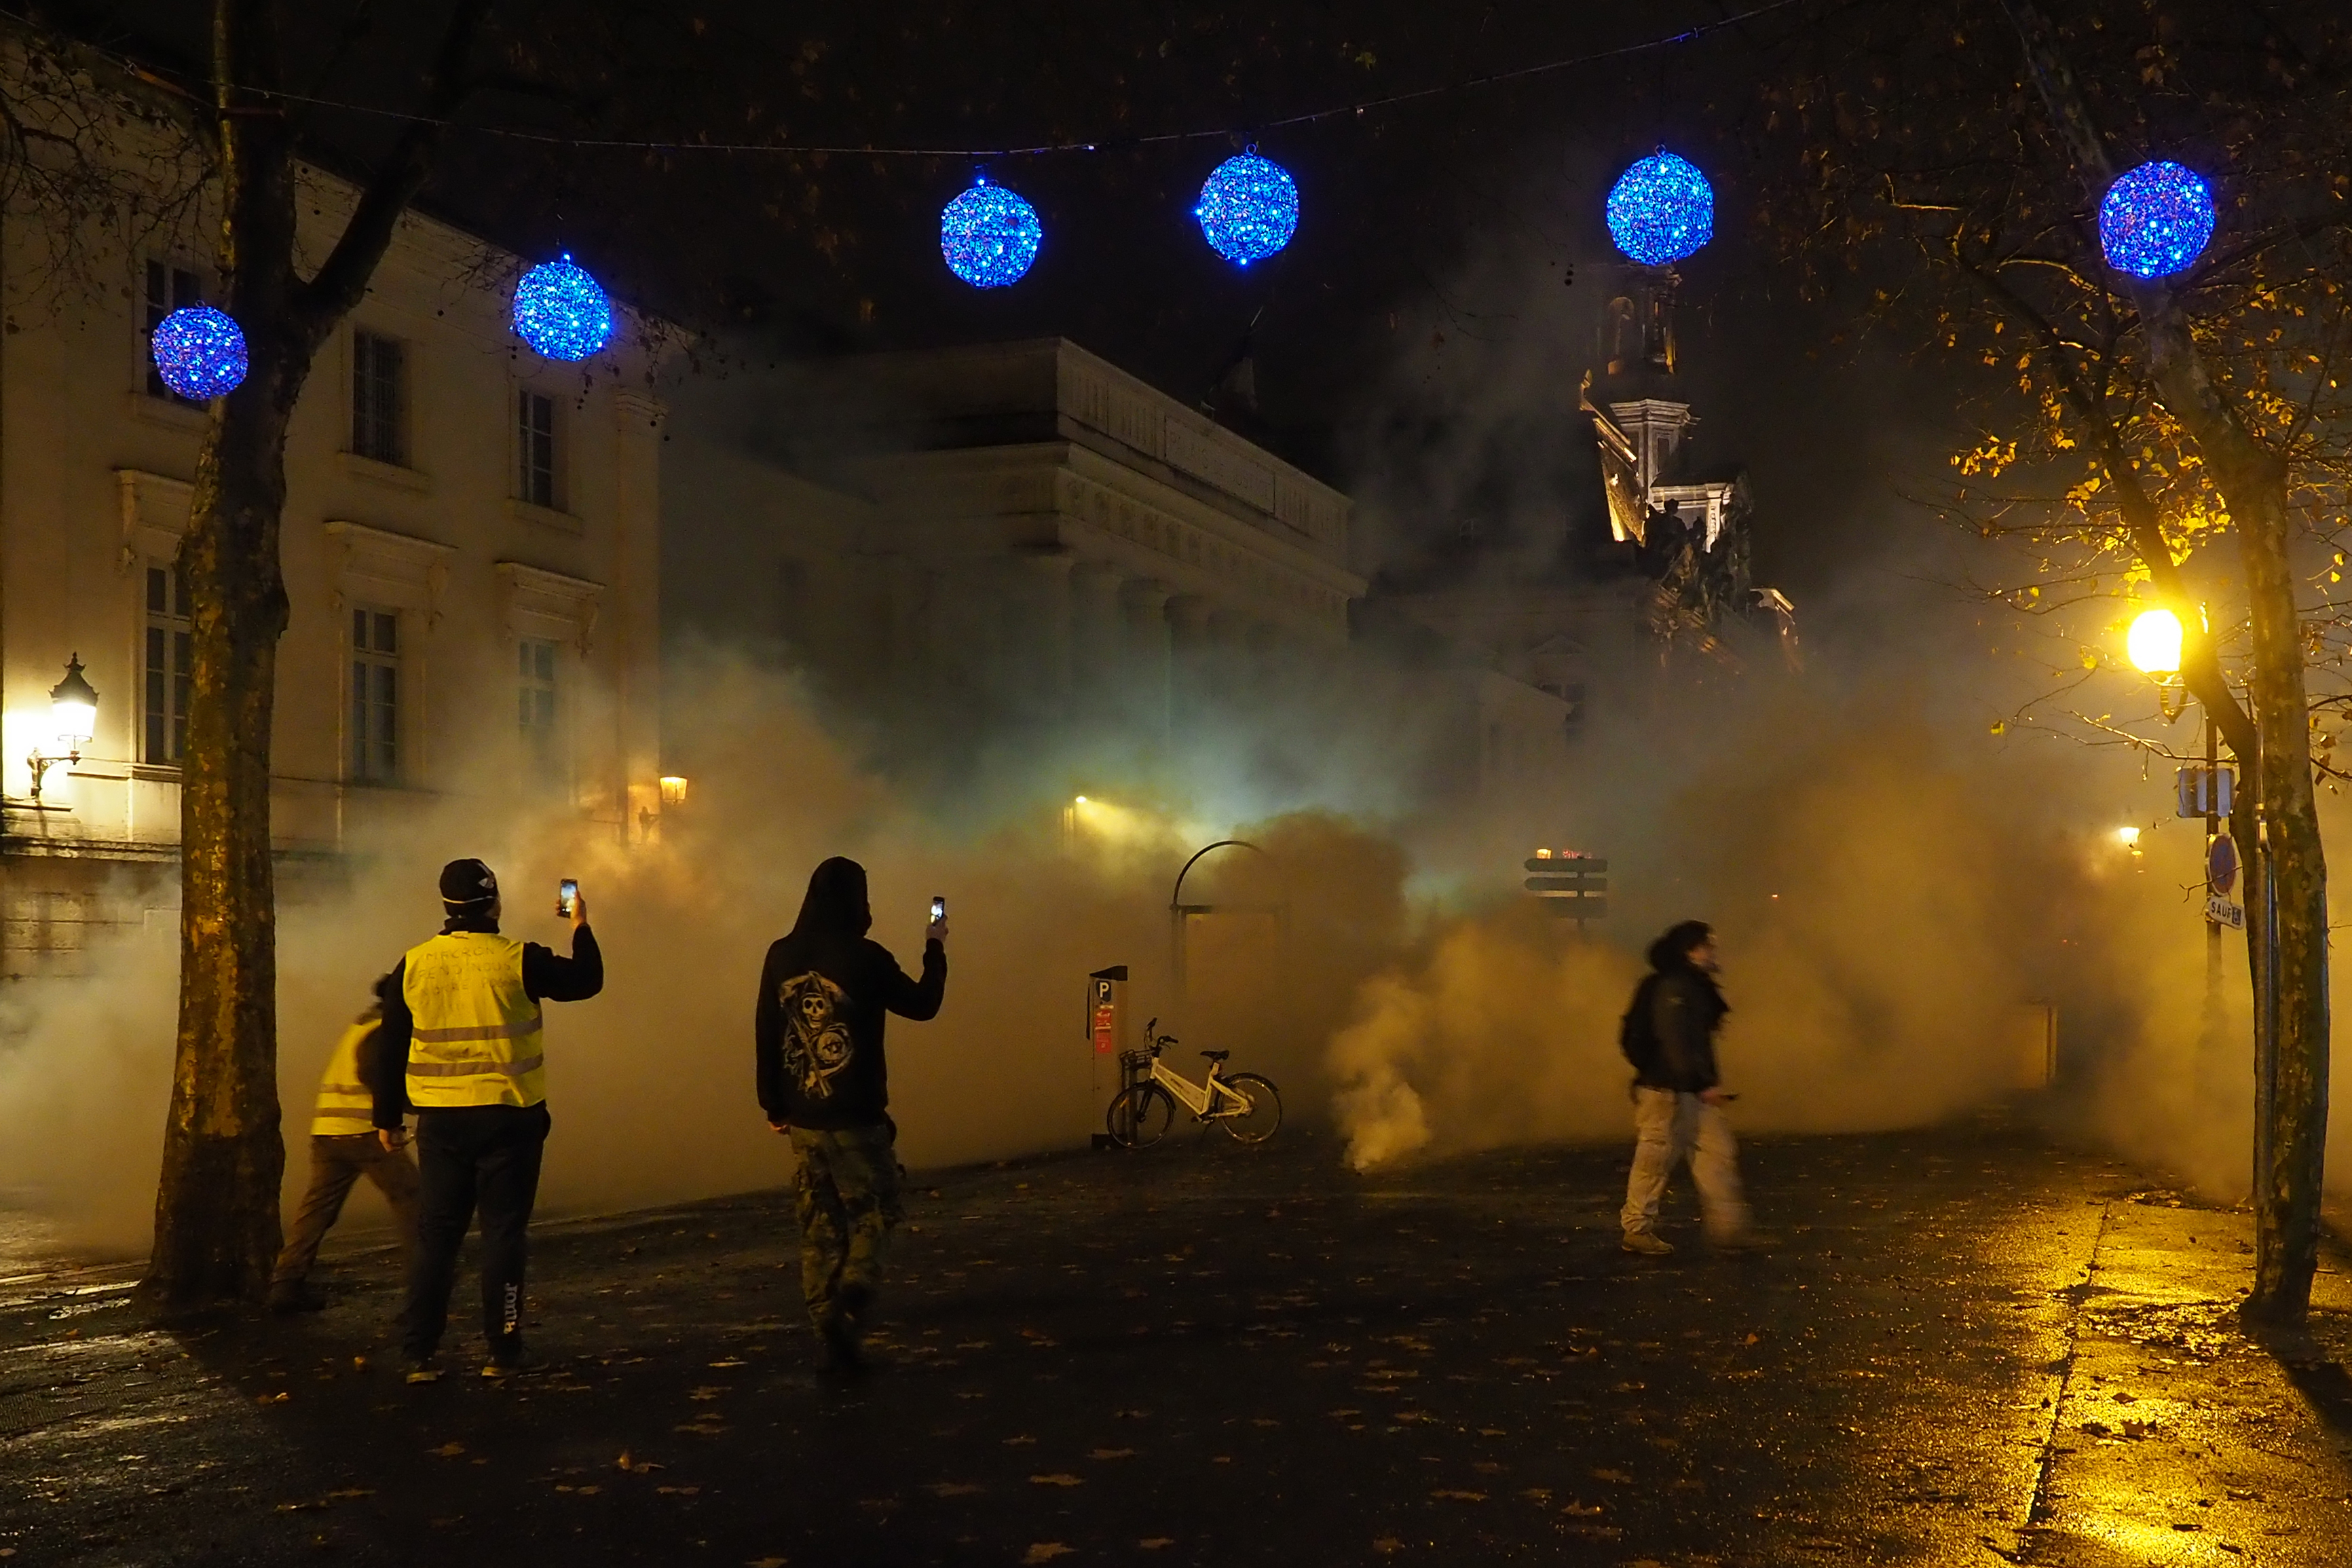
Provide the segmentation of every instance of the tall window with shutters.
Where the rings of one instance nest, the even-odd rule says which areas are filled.
[[[363,606],[352,611],[350,702],[350,775],[354,782],[392,784],[400,777],[401,682],[398,613]]]
[[[562,759],[558,726],[558,644],[549,640],[526,638],[519,640],[519,730],[525,755],[534,778],[542,784],[562,783]]]
[[[557,411],[554,398],[524,387],[518,392],[518,498],[530,504],[551,510],[561,509],[558,479]]]
[[[405,467],[408,461],[406,418],[406,346],[396,340],[358,331],[352,336],[352,451],[358,456],[391,465]]]
[[[145,263],[143,327],[141,342],[142,361],[145,364],[145,390],[150,396],[195,406],[202,405],[171,392],[153,367],[151,346],[153,332],[171,311],[203,302],[203,286],[197,272],[152,258]]]
[[[141,762],[152,765],[177,765],[184,755],[192,655],[192,635],[184,573],[175,566],[151,563],[146,568]]]

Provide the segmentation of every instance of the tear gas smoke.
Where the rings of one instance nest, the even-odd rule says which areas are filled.
[[[378,973],[438,924],[433,874],[454,853],[480,853],[500,870],[509,933],[561,944],[554,880],[580,878],[608,958],[605,994],[551,1011],[550,1210],[609,1208],[780,1184],[790,1163],[751,1099],[750,994],[766,942],[790,926],[810,867],[835,852],[869,866],[878,938],[912,963],[932,892],[949,894],[953,932],[948,1006],[936,1023],[892,1028],[893,1101],[909,1164],[938,1164],[1082,1143],[1094,1126],[1081,982],[1108,963],[1132,966],[1131,1029],[1150,1012],[1282,1083],[1293,1117],[1334,1116],[1358,1166],[1509,1141],[1622,1136],[1627,1117],[1615,1026],[1651,933],[1692,912],[1719,926],[1733,1005],[1723,1049],[1743,1129],[1821,1131],[1904,1125],[1987,1100],[2018,1080],[2021,1004],[2059,1007],[2073,1123],[2232,1196],[2242,1187],[2248,1106],[2242,948],[2224,952],[2222,1018],[2204,1019],[2201,929],[2180,889],[2193,878],[2193,824],[2158,829],[2136,862],[2113,839],[2108,773],[2058,747],[1999,753],[1922,716],[1911,692],[1826,692],[1823,679],[1747,686],[1669,725],[1616,720],[1591,739],[1596,767],[1569,792],[1499,810],[1509,858],[1474,866],[1415,861],[1412,836],[1310,809],[1237,828],[1270,853],[1213,856],[1187,883],[1186,899],[1218,910],[1186,922],[1184,995],[1172,976],[1172,872],[1211,830],[1108,800],[1066,827],[1044,786],[951,833],[850,762],[814,723],[795,684],[719,659],[696,676],[721,724],[701,738],[691,801],[656,846],[626,850],[562,811],[468,804],[356,845],[345,889],[291,899],[281,921],[281,1088],[296,1184],[310,1103],[326,1051]],[[100,955],[91,978],[19,988],[13,1044],[0,1048],[0,1185],[85,1248],[137,1249],[152,1204],[173,1034],[172,942],[134,937]],[[1534,819],[1611,857],[1614,911],[1603,933],[1581,941],[1513,889]]]

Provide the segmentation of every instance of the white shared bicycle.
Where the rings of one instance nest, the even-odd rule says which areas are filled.
[[[1255,1073],[1223,1074],[1221,1066],[1232,1053],[1221,1050],[1201,1051],[1210,1065],[1203,1083],[1194,1084],[1160,1061],[1165,1047],[1179,1043],[1174,1036],[1156,1035],[1156,1016],[1144,1026],[1148,1048],[1125,1052],[1120,1059],[1131,1080],[1113,1100],[1107,1116],[1108,1133],[1115,1143],[1123,1148],[1149,1147],[1166,1136],[1181,1102],[1198,1122],[1214,1122],[1239,1142],[1255,1145],[1270,1138],[1280,1126],[1282,1111],[1278,1092],[1272,1081]]]

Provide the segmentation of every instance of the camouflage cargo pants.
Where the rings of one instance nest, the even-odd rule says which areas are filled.
[[[844,1327],[854,1335],[861,1326],[854,1320],[878,1289],[888,1234],[903,1217],[893,1128],[886,1124],[830,1131],[793,1127],[790,1137],[798,1161],[796,1211],[801,1232],[803,1287],[810,1321],[822,1335]]]

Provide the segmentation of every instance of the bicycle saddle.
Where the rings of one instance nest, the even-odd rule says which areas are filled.
[[[1230,1050],[1203,1050],[1199,1053],[1204,1058],[1213,1061],[1221,1062],[1229,1058],[1231,1054]]]

